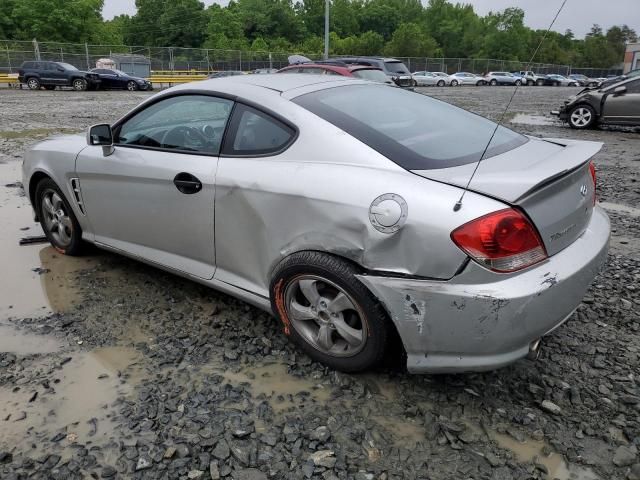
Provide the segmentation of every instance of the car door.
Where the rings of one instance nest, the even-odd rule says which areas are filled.
[[[202,94],[178,94],[145,105],[114,126],[114,146],[112,154],[104,156],[103,147],[91,146],[84,149],[77,158],[76,169],[84,205],[96,242],[181,272],[205,279],[212,279],[215,269],[214,220],[215,180],[222,137],[233,106],[233,100]]]
[[[94,71],[100,75],[101,83],[101,87],[107,89],[112,89],[117,87],[116,81],[118,76],[112,70],[106,69],[98,69]]]
[[[294,127],[275,115],[249,106],[238,103],[234,109],[222,150],[216,182],[216,210],[215,221],[217,266],[215,278],[224,282],[268,297],[268,292],[264,283],[268,275],[267,266],[269,260],[264,254],[264,248],[269,242],[265,239],[277,225],[270,224],[261,211],[277,203],[273,199],[280,194],[267,185],[274,174],[283,174],[281,161],[278,156],[295,140],[297,131]],[[295,215],[295,206],[292,202],[292,211],[277,213],[284,215]]]
[[[640,124],[640,77],[622,85],[626,87],[626,92],[617,95],[612,91],[616,88],[611,88],[605,100],[603,110],[603,120],[614,123],[633,124]]]

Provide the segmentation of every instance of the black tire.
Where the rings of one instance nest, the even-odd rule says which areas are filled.
[[[43,230],[48,240],[57,251],[65,255],[76,256],[81,254],[83,248],[82,231],[75,215],[68,201],[60,189],[54,181],[46,177],[37,184],[34,198],[39,220]],[[48,226],[46,219],[51,217],[51,214],[45,211],[44,199],[50,192],[54,192],[58,195],[62,202],[61,206],[64,212],[71,222],[70,235],[70,241],[66,244],[61,243]]]
[[[492,86],[496,86],[498,85],[498,81],[496,79],[492,79],[490,82],[491,87]]]
[[[459,82],[456,80],[452,80],[451,85],[451,86],[455,87],[458,86]]]
[[[535,84],[536,83],[532,80],[528,80],[526,84],[528,86],[534,86]]]
[[[543,79],[539,79],[536,81],[536,85],[539,86],[544,86],[544,81]]]
[[[573,107],[568,116],[568,122],[571,128],[581,130],[592,128],[595,126],[597,118],[595,111],[589,104],[580,104]]]
[[[476,81],[476,86],[483,86],[484,84],[484,82],[482,81],[478,81],[477,83]]]
[[[446,84],[447,83],[443,80],[441,80],[437,82],[437,86],[440,87],[444,87]]]
[[[413,80],[413,86],[414,88],[418,86],[418,82],[415,80]]]
[[[515,83],[516,86],[520,86],[522,85],[522,81],[518,80],[516,80]]]
[[[41,86],[40,80],[34,77],[31,77],[26,79],[26,83],[29,89],[34,90],[38,90],[42,87]]]
[[[87,82],[85,79],[81,78],[77,78],[72,80],[72,86],[75,91],[83,91],[87,90],[88,86]]]
[[[283,323],[285,332],[299,347],[313,359],[330,367],[345,372],[356,372],[366,370],[378,365],[384,358],[390,334],[390,325],[385,311],[377,300],[371,293],[355,276],[359,271],[355,266],[335,256],[315,251],[307,251],[293,254],[282,261],[274,271],[270,286],[270,293],[272,309],[275,314]],[[290,288],[294,288],[301,278],[311,276],[321,280],[324,279],[343,290],[359,311],[353,310],[358,320],[362,323],[361,327],[364,343],[357,352],[350,356],[336,356],[327,354],[311,343],[298,330],[296,325],[303,325],[290,318],[290,311],[287,300]],[[306,322],[317,322],[314,320],[306,320]]]
[[[50,90],[48,91],[55,90],[56,87],[53,85],[46,85],[44,86],[45,90]]]
[[[138,90],[138,84],[134,81],[130,80],[132,81],[127,82],[126,89],[129,91],[134,91]]]

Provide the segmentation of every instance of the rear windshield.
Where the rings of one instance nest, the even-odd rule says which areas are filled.
[[[340,128],[404,168],[410,170],[438,169],[478,162],[496,126],[494,122],[454,106],[421,94],[383,85],[351,85],[321,90],[297,97],[294,102]],[[527,142],[527,138],[504,127],[499,127],[487,151],[485,158],[497,155],[513,149]]]
[[[384,83],[392,83],[389,79],[386,74],[380,70],[376,69],[363,69],[359,70],[355,70],[351,72],[353,76],[359,78],[372,81]]]
[[[405,66],[403,62],[399,61],[385,61],[385,65],[387,69],[391,72],[401,74],[410,74],[410,73],[406,66]]]

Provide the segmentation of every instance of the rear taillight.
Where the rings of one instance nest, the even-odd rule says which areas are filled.
[[[592,178],[593,184],[593,206],[594,204],[595,206],[597,197],[596,196],[596,191],[597,181],[595,164],[594,164],[592,160],[589,165],[590,173]]]
[[[503,273],[517,271],[540,262],[547,258],[547,254],[541,239],[536,229],[524,215],[513,209],[505,209],[484,216],[469,222],[454,230],[451,234],[452,240],[466,253],[478,263],[494,271]]]

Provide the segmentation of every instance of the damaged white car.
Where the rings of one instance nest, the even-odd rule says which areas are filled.
[[[293,74],[248,76],[204,81],[171,88],[153,96],[112,125],[93,125],[86,136],[64,136],[43,141],[27,152],[23,167],[24,185],[49,240],[61,252],[75,256],[86,241],[209,285],[273,313],[281,320],[286,334],[314,359],[346,372],[368,369],[384,358],[393,337],[401,338],[410,372],[450,372],[496,368],[537,352],[540,339],[571,316],[607,256],[610,226],[607,216],[595,203],[595,170],[590,159],[602,148],[599,143],[529,138],[500,126],[488,146],[495,123],[427,96],[393,87],[337,77]]]

